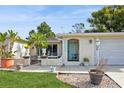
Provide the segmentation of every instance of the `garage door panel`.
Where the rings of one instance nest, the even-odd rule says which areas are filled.
[[[123,61],[120,59],[110,59],[109,57],[108,61],[109,65],[122,65],[122,64],[124,61]],[[120,60],[121,60],[121,61],[120,62]]]
[[[122,57],[123,56],[124,57],[124,54],[122,52],[116,52],[116,53],[115,52],[114,53],[109,51],[110,53],[107,52],[103,52],[101,51],[100,55],[102,56],[103,55],[107,57],[108,56],[111,57],[112,55],[113,57],[117,57],[118,56],[118,57]],[[110,54],[111,53],[111,54]]]
[[[108,64],[115,65],[124,65],[124,39],[107,39],[105,40],[101,40],[100,51],[100,57],[103,57],[108,59]]]

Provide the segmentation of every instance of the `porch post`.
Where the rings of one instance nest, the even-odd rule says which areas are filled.
[[[99,64],[100,56],[100,40],[98,39],[96,39],[96,50],[97,54],[96,52],[97,56],[97,66]]]
[[[39,58],[41,54],[40,53],[40,48],[38,48],[39,56],[38,54]]]
[[[66,64],[68,59],[67,58],[67,41],[68,40],[64,39],[62,41],[62,63],[65,64]]]

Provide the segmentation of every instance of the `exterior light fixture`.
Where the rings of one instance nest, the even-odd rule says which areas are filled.
[[[99,48],[101,43],[99,39],[96,39],[96,51],[97,57],[96,55],[97,59],[97,66],[99,63],[100,53]]]
[[[92,43],[92,39],[90,39],[89,41],[90,45]]]
[[[98,50],[101,43],[99,39],[96,39],[96,49]]]

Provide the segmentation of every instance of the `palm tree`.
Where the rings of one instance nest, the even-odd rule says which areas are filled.
[[[3,33],[0,32],[0,43],[4,43],[6,39],[7,35],[7,32]]]
[[[11,30],[8,30],[8,32],[10,43],[10,52],[12,50],[14,43],[17,39],[17,35],[18,33]]]
[[[29,45],[31,46],[35,46],[38,50],[39,54],[40,57],[40,48],[46,48],[48,44],[47,45],[47,40],[46,36],[39,32],[36,32],[32,34],[31,35],[28,40],[29,41]]]
[[[7,32],[3,33],[0,32],[0,56],[4,56],[3,55],[5,51],[4,51],[6,46],[5,43],[7,36]]]

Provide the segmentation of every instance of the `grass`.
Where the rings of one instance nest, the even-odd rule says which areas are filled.
[[[30,72],[23,72],[7,71],[0,71],[0,88],[72,88],[73,86],[66,84],[61,81],[60,81],[56,78],[56,74],[52,73],[46,73]]]

